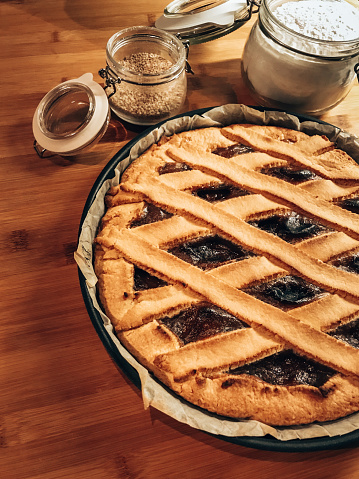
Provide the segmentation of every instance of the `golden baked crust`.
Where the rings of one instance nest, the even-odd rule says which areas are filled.
[[[111,189],[106,196],[107,209],[95,242],[95,266],[100,300],[124,346],[147,368],[174,391],[192,403],[218,414],[238,418],[251,418],[275,425],[290,425],[337,419],[359,410],[359,349],[332,333],[340,324],[352,325],[359,316],[359,275],[347,268],[335,266],[336,259],[353,256],[359,249],[359,216],[341,206],[341,200],[357,196],[359,189],[359,167],[355,161],[324,137],[278,127],[251,125],[232,125],[224,128],[213,127],[184,132],[162,140],[151,147],[127,168],[118,186]],[[273,381],[237,368],[292,351],[298,356],[304,357],[330,372],[322,384]],[[192,241],[211,237],[219,237],[245,250],[249,254],[240,260],[232,259],[210,268],[201,268],[174,254],[174,248]],[[199,334],[187,342],[171,325],[181,313],[195,307],[205,308],[209,305],[219,309],[245,325],[207,333],[200,329]],[[310,301],[288,308],[257,294],[257,286],[293,276],[319,291]],[[321,225],[322,231],[299,241],[293,242],[258,227],[258,220],[272,216],[296,218],[301,215]],[[224,185],[246,192],[220,201],[209,201],[196,194],[197,188],[214,188]],[[312,179],[295,184],[267,173],[272,168],[288,168],[314,173]],[[155,286],[137,288],[134,279],[139,269],[156,278]],[[244,146],[244,150],[229,158],[219,156],[219,149],[229,149],[238,144]],[[158,218],[139,222],[150,205],[161,209]]]

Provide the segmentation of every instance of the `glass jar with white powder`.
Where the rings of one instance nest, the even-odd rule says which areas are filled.
[[[129,123],[141,125],[151,125],[168,118],[178,113],[183,105],[187,94],[186,61],[187,54],[185,45],[173,35],[157,28],[144,26],[136,26],[119,31],[110,38],[107,44],[106,53],[107,66],[99,72],[106,81],[106,89],[111,109],[118,116]]]
[[[262,0],[258,18],[252,29],[244,49],[242,63],[243,78],[258,103],[266,107],[272,107],[300,113],[318,116],[331,109],[344,99],[351,87],[355,78],[355,66],[359,61],[359,9],[345,0],[296,0],[292,1],[274,0]]]

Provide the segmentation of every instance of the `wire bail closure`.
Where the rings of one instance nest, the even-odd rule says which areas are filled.
[[[248,15],[247,16],[243,21],[247,21],[251,19],[253,13],[258,13],[261,4],[261,0],[247,0],[248,11]],[[256,9],[253,8],[256,7]]]
[[[189,73],[193,75],[194,73],[188,61],[189,52],[190,42],[186,40],[187,41],[182,41],[180,35],[177,35],[179,39],[180,40],[181,40],[184,46],[186,51],[186,55],[185,68],[186,73]]]
[[[115,72],[108,65],[104,68],[100,69],[98,73],[101,77],[101,78],[105,79],[106,86],[104,87],[105,91],[108,87],[113,87],[113,91],[108,95],[108,99],[116,93],[116,84],[120,84],[122,80],[121,79],[121,78],[117,76]]]
[[[37,155],[41,158],[45,158],[45,154],[47,151],[47,149],[40,146],[36,140],[36,138],[33,143],[34,150],[36,151]],[[49,157],[53,156],[54,155],[50,153],[48,156]]]

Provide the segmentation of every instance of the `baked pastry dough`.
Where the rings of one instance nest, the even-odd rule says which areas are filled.
[[[237,418],[251,418],[273,425],[290,425],[332,420],[359,410],[359,218],[358,214],[359,167],[354,160],[325,137],[277,127],[243,124],[194,130],[163,138],[132,163],[123,174],[120,185],[111,188],[106,197],[107,209],[95,242],[95,269],[98,279],[99,298],[121,342],[155,376],[186,400],[217,414]]]

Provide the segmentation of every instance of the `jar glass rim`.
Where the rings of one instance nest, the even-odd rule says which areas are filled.
[[[284,2],[279,0],[261,0],[261,3],[259,11],[259,19],[264,12],[275,25],[292,36],[313,45],[321,46],[325,49],[337,49],[344,52],[350,52],[353,57],[359,50],[359,37],[349,40],[326,40],[318,39],[305,35],[290,28],[283,23],[276,17],[275,12],[270,6],[273,2],[277,2],[280,5],[288,2]],[[359,15],[359,8],[355,7],[353,8],[357,8]]]
[[[228,2],[231,0],[174,0],[165,7],[164,11],[166,15],[171,16],[182,16],[191,15],[210,10],[218,6]]]
[[[47,93],[42,100],[39,112],[39,127],[43,134],[52,139],[68,138],[78,134],[88,125],[93,115],[95,106],[95,98],[93,93],[89,87],[83,83],[73,82],[66,82],[59,85]],[[68,113],[61,102],[66,104],[67,108],[71,108],[74,112],[79,110],[76,97],[70,99],[69,95],[85,94],[85,104],[81,96],[82,105],[86,108],[82,108],[83,114],[78,114],[76,119],[68,130],[57,131],[50,125],[58,123],[64,123],[59,115]],[[60,112],[55,110],[60,108]]]
[[[153,82],[158,83],[164,83],[177,76],[184,70],[187,56],[186,49],[182,42],[175,36],[165,31],[155,27],[143,26],[136,26],[123,29],[116,33],[108,40],[106,49],[107,59],[111,63],[110,68],[115,67],[121,81],[128,81],[132,83],[139,83],[150,84]],[[172,45],[178,53],[178,57],[171,67],[160,73],[137,73],[129,70],[115,60],[114,55],[121,47],[130,41],[139,41],[148,42],[149,39],[168,45]]]

